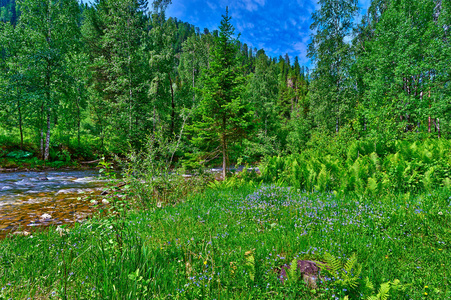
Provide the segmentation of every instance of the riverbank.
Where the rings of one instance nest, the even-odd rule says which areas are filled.
[[[55,225],[72,224],[78,222],[82,222],[99,208],[96,204],[109,197],[101,195],[106,187],[106,181],[99,177],[99,170],[64,170],[60,169],[35,172],[17,172],[3,173],[0,177],[0,239],[4,238],[9,234],[21,234],[28,235],[49,226]]]
[[[124,210],[104,218],[95,217],[70,229],[55,229],[28,237],[14,237],[0,242],[1,251],[0,296],[13,299],[40,298],[96,299],[326,299],[367,299],[369,295],[377,295],[382,284],[393,299],[446,299],[451,297],[451,271],[448,267],[451,235],[451,209],[449,191],[443,190],[415,196],[399,194],[376,198],[355,196],[338,197],[331,193],[307,193],[284,187],[249,185],[244,184],[228,187],[224,181],[175,205],[155,205],[145,210]],[[306,285],[304,274],[283,272],[284,265],[291,266],[293,261],[309,261],[321,266],[320,262],[329,262],[329,266]],[[326,253],[335,257],[336,268],[331,268],[333,260]],[[332,275],[327,269],[337,271]]]
[[[98,169],[97,165],[100,160],[91,161],[87,162],[83,161],[52,161],[52,162],[40,160],[35,157],[27,159],[18,159],[0,158],[0,173],[23,172],[43,171],[66,170],[83,170]]]

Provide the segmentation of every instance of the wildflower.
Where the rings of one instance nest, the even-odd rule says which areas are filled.
[[[438,211],[438,215],[442,215],[444,214],[440,211],[439,213]]]
[[[423,287],[427,289],[428,287],[428,285],[425,285],[427,286]]]
[[[204,261],[204,265],[207,265],[207,261]]]
[[[424,295],[427,296],[428,294],[429,293],[425,292]]]

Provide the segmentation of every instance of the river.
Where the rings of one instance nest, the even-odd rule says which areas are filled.
[[[37,229],[52,225],[71,224],[77,222],[81,222],[95,211],[95,206],[89,201],[100,194],[105,182],[99,178],[98,171],[89,171],[60,171],[0,173],[0,240],[11,233],[27,235]]]

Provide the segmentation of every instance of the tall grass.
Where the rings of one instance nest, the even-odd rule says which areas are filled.
[[[276,186],[243,186],[239,187],[223,188],[217,186],[174,206],[165,206],[144,211],[129,211],[121,217],[95,218],[66,232],[53,230],[29,237],[13,237],[0,242],[0,299],[159,299],[345,299],[365,299],[377,293],[377,289],[399,281],[403,289],[391,290],[391,299],[451,299],[451,271],[449,267],[451,232],[451,199],[449,190],[439,190],[414,196],[400,194],[395,196],[377,197],[350,194],[344,197],[325,192],[304,193],[292,188]],[[315,288],[307,286],[303,280],[282,281],[278,270],[286,263],[289,267],[293,260],[306,259],[325,262],[333,255],[344,266],[354,254],[361,269],[360,275],[352,285],[344,283],[345,268],[333,276],[323,270]],[[375,289],[368,289],[368,281]]]

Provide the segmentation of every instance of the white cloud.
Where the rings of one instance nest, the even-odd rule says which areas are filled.
[[[307,56],[307,43],[301,42],[296,42],[291,45],[291,49],[287,52],[290,54],[290,59],[293,59],[294,62],[294,56],[298,56],[299,60],[299,63],[302,65],[308,65],[310,62],[309,58]]]
[[[252,23],[246,23],[245,26],[245,28],[247,28],[251,29],[255,27],[256,26]]]
[[[302,8],[304,7],[304,1],[302,0],[297,0],[298,5]]]
[[[213,3],[209,1],[206,2],[207,4],[210,8],[210,9],[214,10],[218,9],[217,8],[216,4]]]
[[[171,5],[168,6],[166,13],[167,16],[171,16],[175,17],[180,18],[184,17],[186,12],[186,8],[182,0],[173,0]]]

